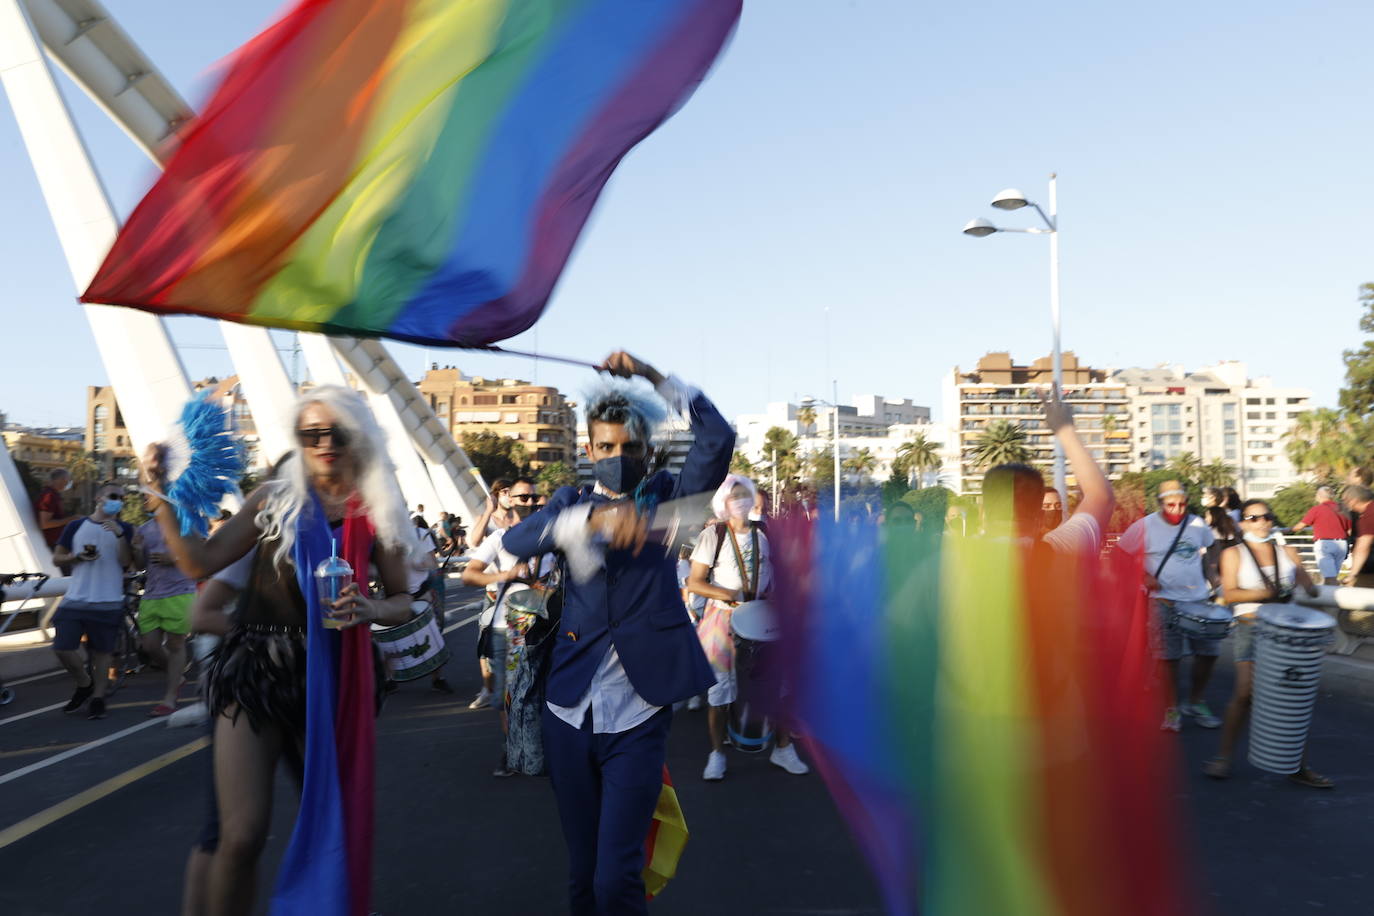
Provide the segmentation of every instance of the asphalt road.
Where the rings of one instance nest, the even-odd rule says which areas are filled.
[[[10,916],[49,914],[170,914],[178,912],[185,856],[202,822],[210,761],[199,729],[173,729],[145,717],[159,690],[147,674],[133,678],[112,700],[109,718],[98,722],[41,709],[65,701],[72,688],[62,675],[16,684],[18,700],[0,711],[0,912]],[[465,708],[477,687],[473,624],[450,632],[452,697],[431,692],[426,683],[406,684],[390,698],[379,722],[375,907],[386,916],[466,912],[529,916],[564,912],[565,855],[547,779],[491,777],[500,748],[495,713]],[[1189,727],[1181,736],[1182,799],[1194,827],[1186,838],[1199,868],[1199,894],[1217,914],[1364,913],[1372,910],[1366,899],[1373,855],[1368,829],[1374,792],[1374,706],[1327,694],[1320,701],[1311,746],[1312,763],[1339,783],[1332,793],[1307,790],[1241,765],[1232,781],[1218,784],[1199,775],[1200,762],[1213,751],[1216,734]],[[692,834],[677,877],[650,909],[659,916],[718,914],[879,914],[878,894],[819,777],[786,775],[763,758],[732,752],[726,781],[708,785],[699,778],[706,754],[705,713],[683,711],[675,717],[668,758]],[[289,835],[297,796],[289,781],[281,777],[262,883],[267,886]],[[1224,668],[1209,693],[1219,708],[1231,684]],[[474,591],[452,589],[451,609],[474,600]],[[455,624],[472,613],[459,609],[448,618]]]

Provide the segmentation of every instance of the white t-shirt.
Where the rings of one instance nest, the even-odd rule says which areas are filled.
[[[483,540],[482,544],[471,553],[470,560],[485,563],[484,572],[504,572],[517,566],[520,559],[504,549],[503,542],[506,529],[499,529]],[[506,629],[505,594],[502,589],[520,588],[522,583],[493,583],[486,587],[487,593],[493,598],[501,594],[501,601],[485,612],[479,622],[481,626],[491,625],[496,629]],[[540,561],[538,574],[542,577],[552,571],[555,563],[551,554],[546,554]]]
[[[692,562],[711,566],[714,558],[714,568],[711,574],[711,583],[725,589],[740,590],[745,589],[745,571],[740,568],[739,561],[730,542],[728,526],[725,540],[717,554],[716,547],[718,542],[717,525],[711,525],[702,531],[691,557]],[[758,595],[768,594],[772,574],[768,539],[762,531],[758,531],[759,552],[761,556],[761,567],[758,574]],[[752,573],[753,563],[753,531],[735,535],[746,569]]]
[[[1096,518],[1086,512],[1080,511],[1073,514],[1069,519],[1045,534],[1043,541],[1055,551],[1061,553],[1073,553],[1094,554],[1100,551],[1102,543],[1102,533]]]
[[[64,601],[98,604],[118,604],[124,601],[124,570],[119,561],[120,538],[100,524],[87,517],[68,523],[58,543],[65,546],[72,554],[82,555],[88,546],[94,546],[99,558],[93,561],[82,561],[73,563]],[[115,519],[126,543],[131,543],[134,535],[132,525]]]
[[[1210,595],[1210,586],[1203,572],[1201,553],[1215,542],[1215,538],[1210,528],[1202,518],[1190,514],[1185,521],[1186,527],[1176,548],[1158,575],[1159,585],[1153,597],[1174,601],[1206,602]],[[1143,543],[1145,572],[1154,575],[1179,530],[1177,526],[1169,524],[1156,512],[1132,523],[1121,538],[1118,546],[1132,554],[1141,553]]]

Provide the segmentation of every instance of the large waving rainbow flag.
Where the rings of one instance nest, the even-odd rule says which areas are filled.
[[[741,0],[301,0],[284,18],[240,49],[204,113],[184,130],[162,176],[132,214],[82,300],[271,326],[447,345],[483,346],[521,332],[536,322],[608,177],[625,154],[685,102],[717,56],[740,14]]]
[[[782,640],[778,645],[783,677],[790,681],[789,713],[875,874],[888,911],[894,914],[1060,916],[1186,916],[1198,910],[1188,869],[1189,843],[1176,807],[1177,760],[1170,738],[1159,731],[1164,705],[1148,649],[1139,568],[1125,556],[1072,555],[1007,539],[960,537],[784,517],[771,524]]]

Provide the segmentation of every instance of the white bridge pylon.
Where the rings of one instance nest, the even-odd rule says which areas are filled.
[[[88,0],[0,0],[0,74],[78,291],[86,287],[116,237],[118,220],[49,68],[42,49],[157,163],[159,147],[193,114],[186,103],[99,3]],[[340,362],[356,377],[384,431],[406,500],[435,512],[442,507],[472,520],[479,516],[486,494],[483,482],[448,430],[379,342],[302,335],[302,348],[313,353],[312,372],[321,383],[328,351],[336,373]],[[191,394],[190,380],[160,317],[133,309],[86,304],[84,310],[137,452],[163,436]],[[218,322],[257,426],[262,459],[271,462],[291,447],[287,415],[296,396],[269,332],[264,328]],[[47,568],[49,556],[32,520],[24,520],[33,556],[0,557],[2,563],[30,561],[29,569]]]

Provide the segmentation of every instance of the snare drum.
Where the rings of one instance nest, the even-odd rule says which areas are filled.
[[[767,600],[755,600],[741,603],[733,610],[730,623],[735,634],[743,639],[758,642],[773,642],[779,638],[779,629],[776,618]]]
[[[1175,605],[1173,623],[1178,629],[1192,637],[1202,639],[1224,639],[1229,633],[1233,620],[1231,608],[1223,605],[1200,603],[1179,603]]]
[[[388,661],[392,678],[398,682],[416,679],[441,668],[448,660],[450,653],[431,607],[426,606],[423,611],[406,623],[388,628],[374,628],[373,634],[374,640]]]
[[[768,713],[772,705],[767,674],[767,652],[771,651],[766,643],[736,636],[734,640],[735,656],[736,697],[729,710],[727,729],[731,743],[739,752],[754,753],[766,750],[773,738],[773,726]]]

